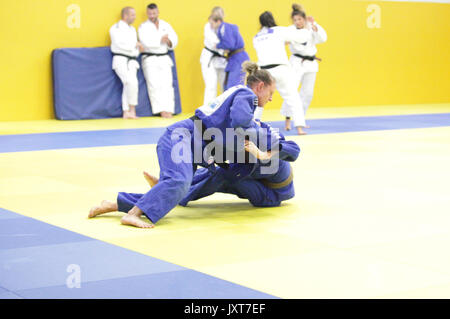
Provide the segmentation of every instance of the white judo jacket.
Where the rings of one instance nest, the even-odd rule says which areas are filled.
[[[285,43],[287,42],[300,44],[305,42],[312,37],[311,30],[305,29],[298,29],[289,27],[277,26],[272,28],[263,27],[257,35],[253,39],[253,44],[257,54],[258,60],[258,64],[261,66],[275,64],[283,64],[287,65],[289,62],[285,47]]]
[[[215,31],[211,26],[210,23],[206,23],[204,27],[204,46],[209,49],[217,52],[222,55],[224,55],[224,49],[217,49],[216,46],[220,41]],[[200,58],[200,63],[203,64],[209,65],[209,62],[215,68],[225,68],[227,64],[226,58],[218,57],[213,57],[213,53],[204,48],[203,49]]]
[[[137,36],[135,28],[122,20],[121,20],[115,24],[111,27],[109,31],[111,39],[111,45],[110,47],[112,52],[122,54],[129,56],[136,57],[139,55],[139,51],[137,47]],[[139,65],[137,61],[128,59],[122,56],[114,56],[112,62],[112,68],[116,69],[122,64],[128,64],[128,67],[132,66],[138,69]]]
[[[291,42],[289,46],[290,50],[292,53],[290,60],[292,64],[301,64],[303,72],[318,72],[318,64],[317,60],[312,61],[308,60],[303,60],[300,58],[295,56],[294,54],[299,54],[305,56],[314,56],[317,52],[316,44],[324,43],[327,39],[327,35],[325,31],[321,26],[314,22],[314,24],[318,30],[317,32],[313,31],[310,23],[307,23],[306,29],[311,31],[311,35],[307,40],[302,43],[295,42]],[[288,27],[293,30],[297,28],[293,25]]]
[[[144,48],[144,52],[161,54],[166,53],[170,50],[174,50],[178,43],[178,37],[176,33],[170,24],[163,20],[159,19],[159,27],[157,28],[155,24],[149,20],[142,23],[139,27],[138,31],[138,35],[139,41],[143,44]],[[150,56],[145,58],[145,62],[156,63],[168,63],[171,67],[173,64],[171,57],[167,55],[165,56]],[[165,43],[161,43],[161,38],[167,34],[172,44],[171,48]]]

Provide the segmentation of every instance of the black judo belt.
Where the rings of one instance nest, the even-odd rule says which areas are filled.
[[[142,60],[143,60],[148,57],[151,56],[162,56],[170,54],[168,53],[170,52],[162,53],[154,53],[146,52],[142,52],[141,55],[142,56]]]
[[[268,65],[260,66],[261,69],[269,69],[277,67],[281,65],[282,64],[270,64]]]
[[[226,58],[226,56],[221,54],[218,52],[214,50],[210,49],[205,46],[204,48],[208,51],[212,53],[213,54],[210,59],[208,65],[209,68],[211,62],[214,57],[217,57]]]
[[[316,55],[312,56],[307,56],[299,54],[293,54],[293,55],[302,59],[302,63],[305,60],[313,61],[315,60],[322,61],[322,59],[315,56]]]
[[[116,53],[112,52],[112,55],[115,56],[121,56],[127,58],[127,67],[128,69],[128,64],[131,60],[135,60],[137,63],[137,57],[133,56],[125,55],[126,54]]]

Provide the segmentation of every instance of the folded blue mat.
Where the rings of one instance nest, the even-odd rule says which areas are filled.
[[[97,119],[122,116],[121,98],[122,94],[122,83],[118,77],[112,69],[112,55],[109,47],[97,47],[95,48],[65,48],[53,50],[52,55],[53,83],[54,108],[56,118],[62,120]],[[142,68],[138,70],[139,91],[138,104],[136,111],[138,116],[151,116],[152,112]],[[181,105],[174,53],[170,50],[170,56],[174,62],[173,73],[173,84],[175,92],[175,114],[181,113]]]

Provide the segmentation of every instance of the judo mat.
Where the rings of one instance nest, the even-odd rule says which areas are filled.
[[[119,78],[112,69],[112,55],[110,47],[95,47],[93,48],[65,48],[53,50],[52,55],[53,93],[55,115],[57,119],[64,120],[97,119],[115,117],[122,117],[122,90],[123,86]],[[136,110],[137,116],[152,116],[152,111],[142,67],[137,72],[139,89],[138,94],[138,103]],[[168,51],[174,65],[172,69],[175,104],[175,114],[181,113],[181,104],[178,81],[175,55],[173,51]],[[141,66],[141,56],[138,60]]]
[[[58,121],[0,122],[0,298],[450,298],[450,165],[450,104],[425,105],[330,108],[311,108],[308,112],[309,135],[300,137],[289,134],[287,138],[296,141],[301,147],[300,157],[293,165],[296,197],[275,208],[254,208],[246,201],[227,194],[219,194],[176,208],[151,229],[139,229],[120,225],[121,213],[110,213],[88,220],[89,209],[104,199],[115,200],[118,191],[144,192],[149,188],[142,175],[143,169],[157,175],[159,171],[155,150],[157,138],[166,126],[191,114],[182,114],[166,121],[159,118],[142,118],[133,122],[117,119],[62,122]],[[80,288],[71,288],[66,284],[74,266],[79,268]],[[267,110],[262,118],[281,128],[282,120],[277,111]]]

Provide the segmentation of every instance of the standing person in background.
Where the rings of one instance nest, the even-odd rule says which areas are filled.
[[[109,31],[111,39],[111,49],[113,56],[112,63],[112,67],[120,79],[123,85],[122,102],[123,118],[128,119],[133,119],[137,118],[135,108],[138,103],[138,87],[137,70],[140,68],[137,59],[139,52],[143,50],[142,44],[138,42],[135,28],[131,25],[134,21],[136,17],[135,9],[131,7],[124,7],[121,12],[121,20],[112,26]]]
[[[216,46],[216,49],[226,50],[228,63],[225,69],[226,74],[225,83],[225,90],[240,84],[244,84],[245,80],[245,72],[242,71],[242,66],[243,62],[248,61],[249,57],[244,48],[244,41],[240,33],[237,25],[224,22],[224,18],[220,15],[214,14],[210,17],[211,25],[219,38],[219,42]]]
[[[277,26],[271,12],[267,11],[260,15],[261,31],[253,38],[253,44],[258,57],[258,63],[262,69],[266,69],[275,79],[277,88],[284,102],[284,106],[281,110],[281,114],[286,117],[286,130],[290,130],[290,117],[292,117],[298,134],[301,135],[307,134],[303,130],[305,123],[301,99],[298,95],[294,80],[295,77],[289,62],[285,47],[285,42],[296,43],[302,43],[311,37],[311,31],[305,29],[299,30],[286,27]],[[262,110],[258,109],[255,113],[255,118],[260,119]]]
[[[225,82],[225,69],[227,65],[227,61],[225,55],[224,50],[220,49],[216,49],[216,46],[220,41],[212,26],[211,16],[216,15],[220,16],[224,19],[224,10],[220,7],[213,7],[208,23],[205,24],[204,29],[204,47],[201,54],[200,61],[203,78],[205,83],[204,100],[203,105],[207,104],[217,96],[217,85],[220,84],[221,91],[224,92]]]
[[[301,82],[301,87],[299,95],[302,101],[304,115],[306,116],[306,112],[312,100],[313,96],[315,82],[318,69],[318,64],[317,60],[322,60],[314,55],[317,53],[316,44],[322,43],[327,40],[327,35],[324,29],[314,21],[314,17],[307,17],[302,7],[297,4],[293,4],[291,16],[294,24],[289,28],[301,30],[304,29],[312,31],[311,36],[308,40],[303,43],[290,43],[289,47],[292,54],[290,58],[290,63],[294,71],[295,77],[295,82],[297,89]]]
[[[169,23],[159,19],[159,11],[157,5],[153,3],[147,6],[147,12],[148,20],[141,24],[138,30],[139,39],[144,47],[144,52],[142,52],[142,66],[153,114],[159,114],[164,118],[170,118],[174,112],[175,108],[175,97],[173,83],[172,67],[174,65],[168,51],[176,48],[179,38]]]

